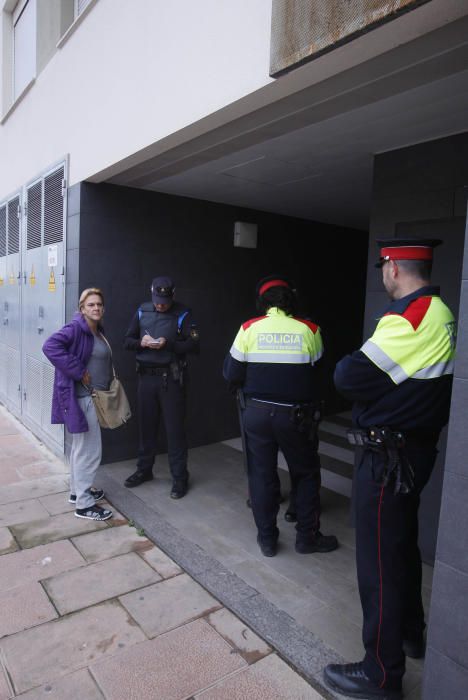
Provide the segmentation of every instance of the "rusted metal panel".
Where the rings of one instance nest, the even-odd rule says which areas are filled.
[[[378,25],[393,19],[402,13],[410,10],[431,0],[272,0],[272,24],[270,58],[270,76],[276,76],[324,53],[364,32],[371,30]]]

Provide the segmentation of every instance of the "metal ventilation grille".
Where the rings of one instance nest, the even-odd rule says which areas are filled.
[[[8,203],[8,244],[7,250],[8,254],[14,254],[19,252],[19,235],[20,229],[18,213],[19,209],[19,197],[17,197]]]
[[[16,407],[20,405],[20,369],[21,359],[19,351],[9,346],[6,346],[6,386],[8,398]]]
[[[60,425],[51,424],[51,418],[53,391],[55,368],[48,364],[42,364],[43,375],[42,394],[41,404],[42,408],[41,423],[43,429],[47,434],[51,436],[53,440],[59,444],[63,444],[63,427]]]
[[[38,182],[27,190],[27,249],[29,250],[40,247],[42,244],[41,228],[42,210],[42,182]]]
[[[84,10],[91,1],[92,0],[75,0],[75,16],[79,16]]]
[[[5,205],[0,208],[0,257],[4,257],[6,254],[6,207]]]
[[[7,362],[6,353],[6,346],[2,343],[0,343],[0,396],[6,396],[7,390],[7,377],[6,366]]]
[[[41,424],[42,396],[42,363],[28,355],[26,357],[26,374],[25,378],[26,400],[25,409],[28,415],[39,425]]]
[[[44,185],[44,244],[60,243],[63,239],[63,203],[62,186],[64,175],[64,169],[61,168],[45,178]]]

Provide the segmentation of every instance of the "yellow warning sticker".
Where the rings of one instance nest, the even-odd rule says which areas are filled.
[[[56,283],[55,278],[54,271],[55,270],[51,269],[49,278],[48,289],[51,293],[56,291]]]
[[[15,277],[13,271],[11,271],[9,277],[9,283],[10,285],[14,285],[15,283]]]
[[[29,276],[29,281],[31,286],[35,286],[36,282],[36,279],[34,270],[34,266],[33,264],[31,271],[30,278]]]
[[[0,286],[3,286],[4,282],[3,277],[0,277]]]

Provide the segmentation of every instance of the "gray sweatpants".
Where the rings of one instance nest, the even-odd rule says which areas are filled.
[[[72,433],[72,443],[70,455],[70,492],[77,496],[76,505],[77,509],[89,508],[95,504],[94,498],[86,492],[93,484],[97,469],[101,462],[102,450],[101,431],[92,399],[89,395],[78,399],[79,404],[87,419],[89,431],[82,433]]]

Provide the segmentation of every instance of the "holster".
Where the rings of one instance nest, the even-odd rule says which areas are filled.
[[[307,433],[309,440],[314,440],[316,437],[318,432],[318,428],[322,415],[322,403],[311,403],[309,404],[297,404],[291,407],[290,414],[290,421],[297,427],[299,432]]]
[[[405,447],[406,443],[404,434],[400,431],[393,431],[387,427],[372,427],[367,430],[348,430],[348,441],[352,444],[361,446],[379,454],[383,460],[383,468],[380,474],[373,474],[378,484],[386,486],[393,481],[395,494],[409,494],[414,488],[414,471],[408,459]]]
[[[173,360],[169,366],[172,379],[176,382],[183,388],[185,381],[185,369],[186,363],[182,360]]]

